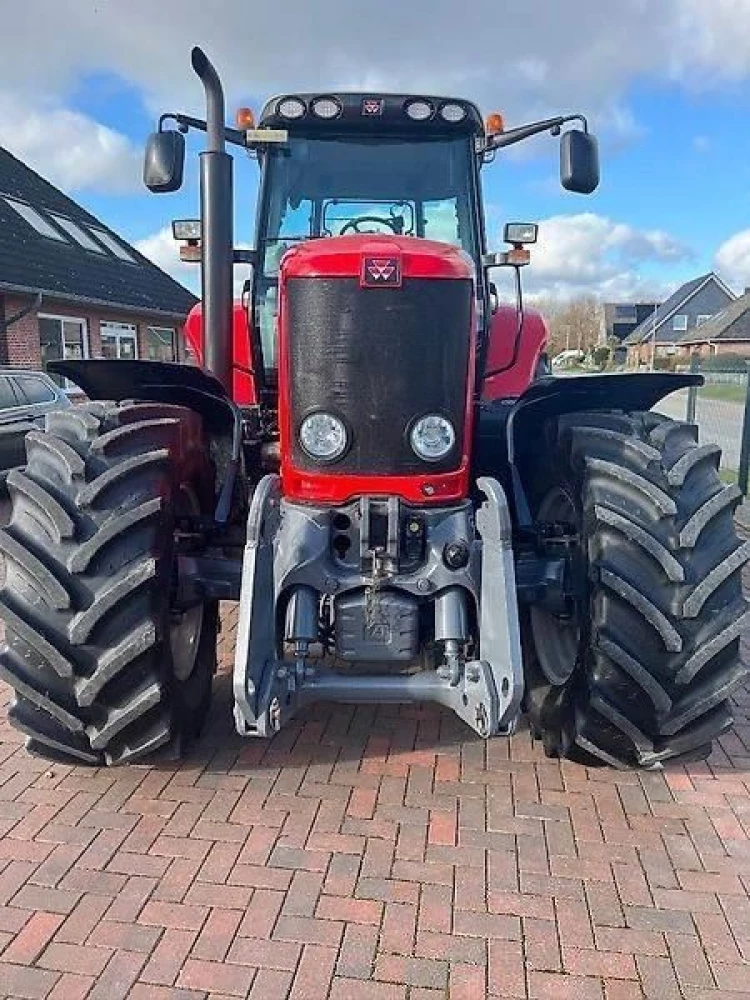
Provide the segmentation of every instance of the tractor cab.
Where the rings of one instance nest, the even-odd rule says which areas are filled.
[[[235,363],[245,355],[250,342],[250,365],[256,378],[252,388],[243,372],[244,361],[233,366],[231,386],[237,402],[246,403],[263,395],[261,383],[274,393],[278,382],[279,273],[281,261],[289,250],[313,239],[368,235],[376,241],[404,237],[446,244],[460,250],[471,262],[474,284],[474,327],[479,335],[479,361],[504,370],[505,360],[518,361],[515,344],[519,337],[512,311],[498,310],[487,270],[505,263],[517,268],[528,262],[528,252],[519,250],[526,237],[512,237],[515,254],[487,256],[479,170],[500,149],[547,130],[560,135],[562,125],[573,121],[584,126],[564,132],[561,143],[561,180],[566,189],[587,194],[599,184],[596,142],[582,115],[562,116],[507,131],[501,115],[493,113],[484,121],[476,105],[463,99],[432,96],[363,93],[303,94],[279,96],[266,103],[257,122],[249,108],[237,111],[237,129],[224,128],[219,141],[244,146],[258,159],[261,175],[257,210],[252,279],[248,287],[247,310],[235,308],[232,318]],[[181,181],[181,134],[167,129],[152,136],[146,159],[146,183],[154,191],[173,190]],[[190,239],[185,259],[208,259],[208,272],[227,250],[225,235],[220,249],[194,253],[195,244],[212,242],[212,228],[197,221],[174,233]],[[519,386],[535,367],[547,333],[540,318],[529,312],[525,358],[517,369]],[[187,326],[188,337],[200,360],[204,361],[202,305],[197,307]],[[182,131],[206,125],[184,115],[168,115]],[[205,199],[232,191],[229,183],[205,185]],[[202,300],[221,298],[208,294],[204,281]],[[495,314],[495,336],[488,330]],[[218,149],[205,157],[224,155]],[[207,367],[216,369],[206,355]]]
[[[478,108],[467,102],[444,98],[357,94],[324,95],[305,94],[276,98],[267,104],[260,117],[259,130],[284,130],[287,141],[256,146],[262,172],[256,234],[257,264],[254,277],[253,300],[267,370],[276,368],[275,328],[277,312],[279,263],[287,251],[305,240],[363,234],[391,237],[415,237],[452,244],[465,252],[474,263],[481,295],[481,256],[485,246],[479,195],[477,144],[485,134]]]

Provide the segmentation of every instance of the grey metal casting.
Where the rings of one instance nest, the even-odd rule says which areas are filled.
[[[317,508],[287,502],[282,498],[279,477],[271,474],[262,480],[254,494],[248,519],[234,674],[235,722],[241,735],[271,736],[303,705],[319,699],[354,703],[433,701],[452,709],[483,738],[511,729],[516,719],[524,691],[509,509],[503,489],[494,479],[481,479],[478,484],[486,499],[475,513],[469,502],[440,510],[419,510],[424,520],[424,553],[406,573],[397,569],[399,501],[365,498],[339,509]],[[357,663],[376,661],[381,670],[387,663],[411,658],[417,646],[420,605],[429,604],[435,616],[435,636],[444,646],[444,660],[436,668],[410,674],[385,673],[361,675],[331,670],[326,662],[310,657],[314,613],[324,596],[337,606],[336,652]],[[370,514],[381,505],[387,513],[386,544],[382,550],[369,548]],[[337,555],[330,543],[338,522],[355,536],[351,557]],[[454,570],[447,567],[443,557],[446,544],[459,541],[467,545],[467,565]],[[478,658],[466,661],[461,654],[469,638],[471,612],[480,624]],[[293,645],[294,659],[282,659],[284,640]],[[279,622],[279,604],[286,605],[285,621]]]

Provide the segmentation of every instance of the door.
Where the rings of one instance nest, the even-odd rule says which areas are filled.
[[[4,479],[9,470],[26,464],[25,435],[36,426],[30,418],[29,409],[21,404],[10,378],[6,375],[0,375],[0,479]]]

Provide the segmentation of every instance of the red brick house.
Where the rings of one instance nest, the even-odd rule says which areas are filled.
[[[115,234],[109,228],[4,149],[0,148],[0,364],[43,369],[48,361],[63,357],[141,358],[173,361],[186,360],[182,331],[184,319],[196,300],[195,296]],[[7,322],[24,310],[31,310],[15,322]]]
[[[686,356],[697,354],[703,358],[718,355],[728,355],[739,356],[750,359],[750,289],[746,289],[744,294],[719,313],[696,329],[683,337],[678,346],[682,355]]]

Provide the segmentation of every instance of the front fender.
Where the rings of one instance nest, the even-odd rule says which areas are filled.
[[[565,414],[580,411],[604,410],[639,411],[649,410],[662,399],[673,392],[695,385],[703,385],[703,376],[694,373],[678,374],[657,372],[584,375],[569,377],[548,376],[538,379],[514,402],[507,424],[508,456],[513,462],[518,446],[523,444],[524,434],[533,433],[545,420]]]
[[[209,372],[191,365],[156,361],[95,359],[91,360],[60,360],[49,363],[47,371],[64,376],[79,386],[90,399],[119,401],[133,399],[182,405],[199,412],[211,433],[227,434],[232,432],[234,421],[233,405],[219,381]]]
[[[234,485],[242,464],[242,413],[215,377],[201,368],[183,364],[153,361],[96,359],[92,360],[63,360],[51,362],[47,371],[64,376],[79,386],[91,400],[132,400],[158,402],[184,406],[200,414],[207,432],[214,439],[222,439],[225,443],[217,460],[217,480],[221,485],[215,517],[217,522],[225,523],[231,513]]]
[[[476,473],[498,477],[513,498],[517,522],[528,522],[528,511],[518,467],[519,458],[541,443],[541,427],[551,418],[579,411],[641,411],[650,409],[670,393],[692,386],[703,385],[702,375],[691,373],[681,374],[650,372],[586,375],[567,377],[546,376],[536,380],[519,398],[483,403],[479,410],[475,448]]]

